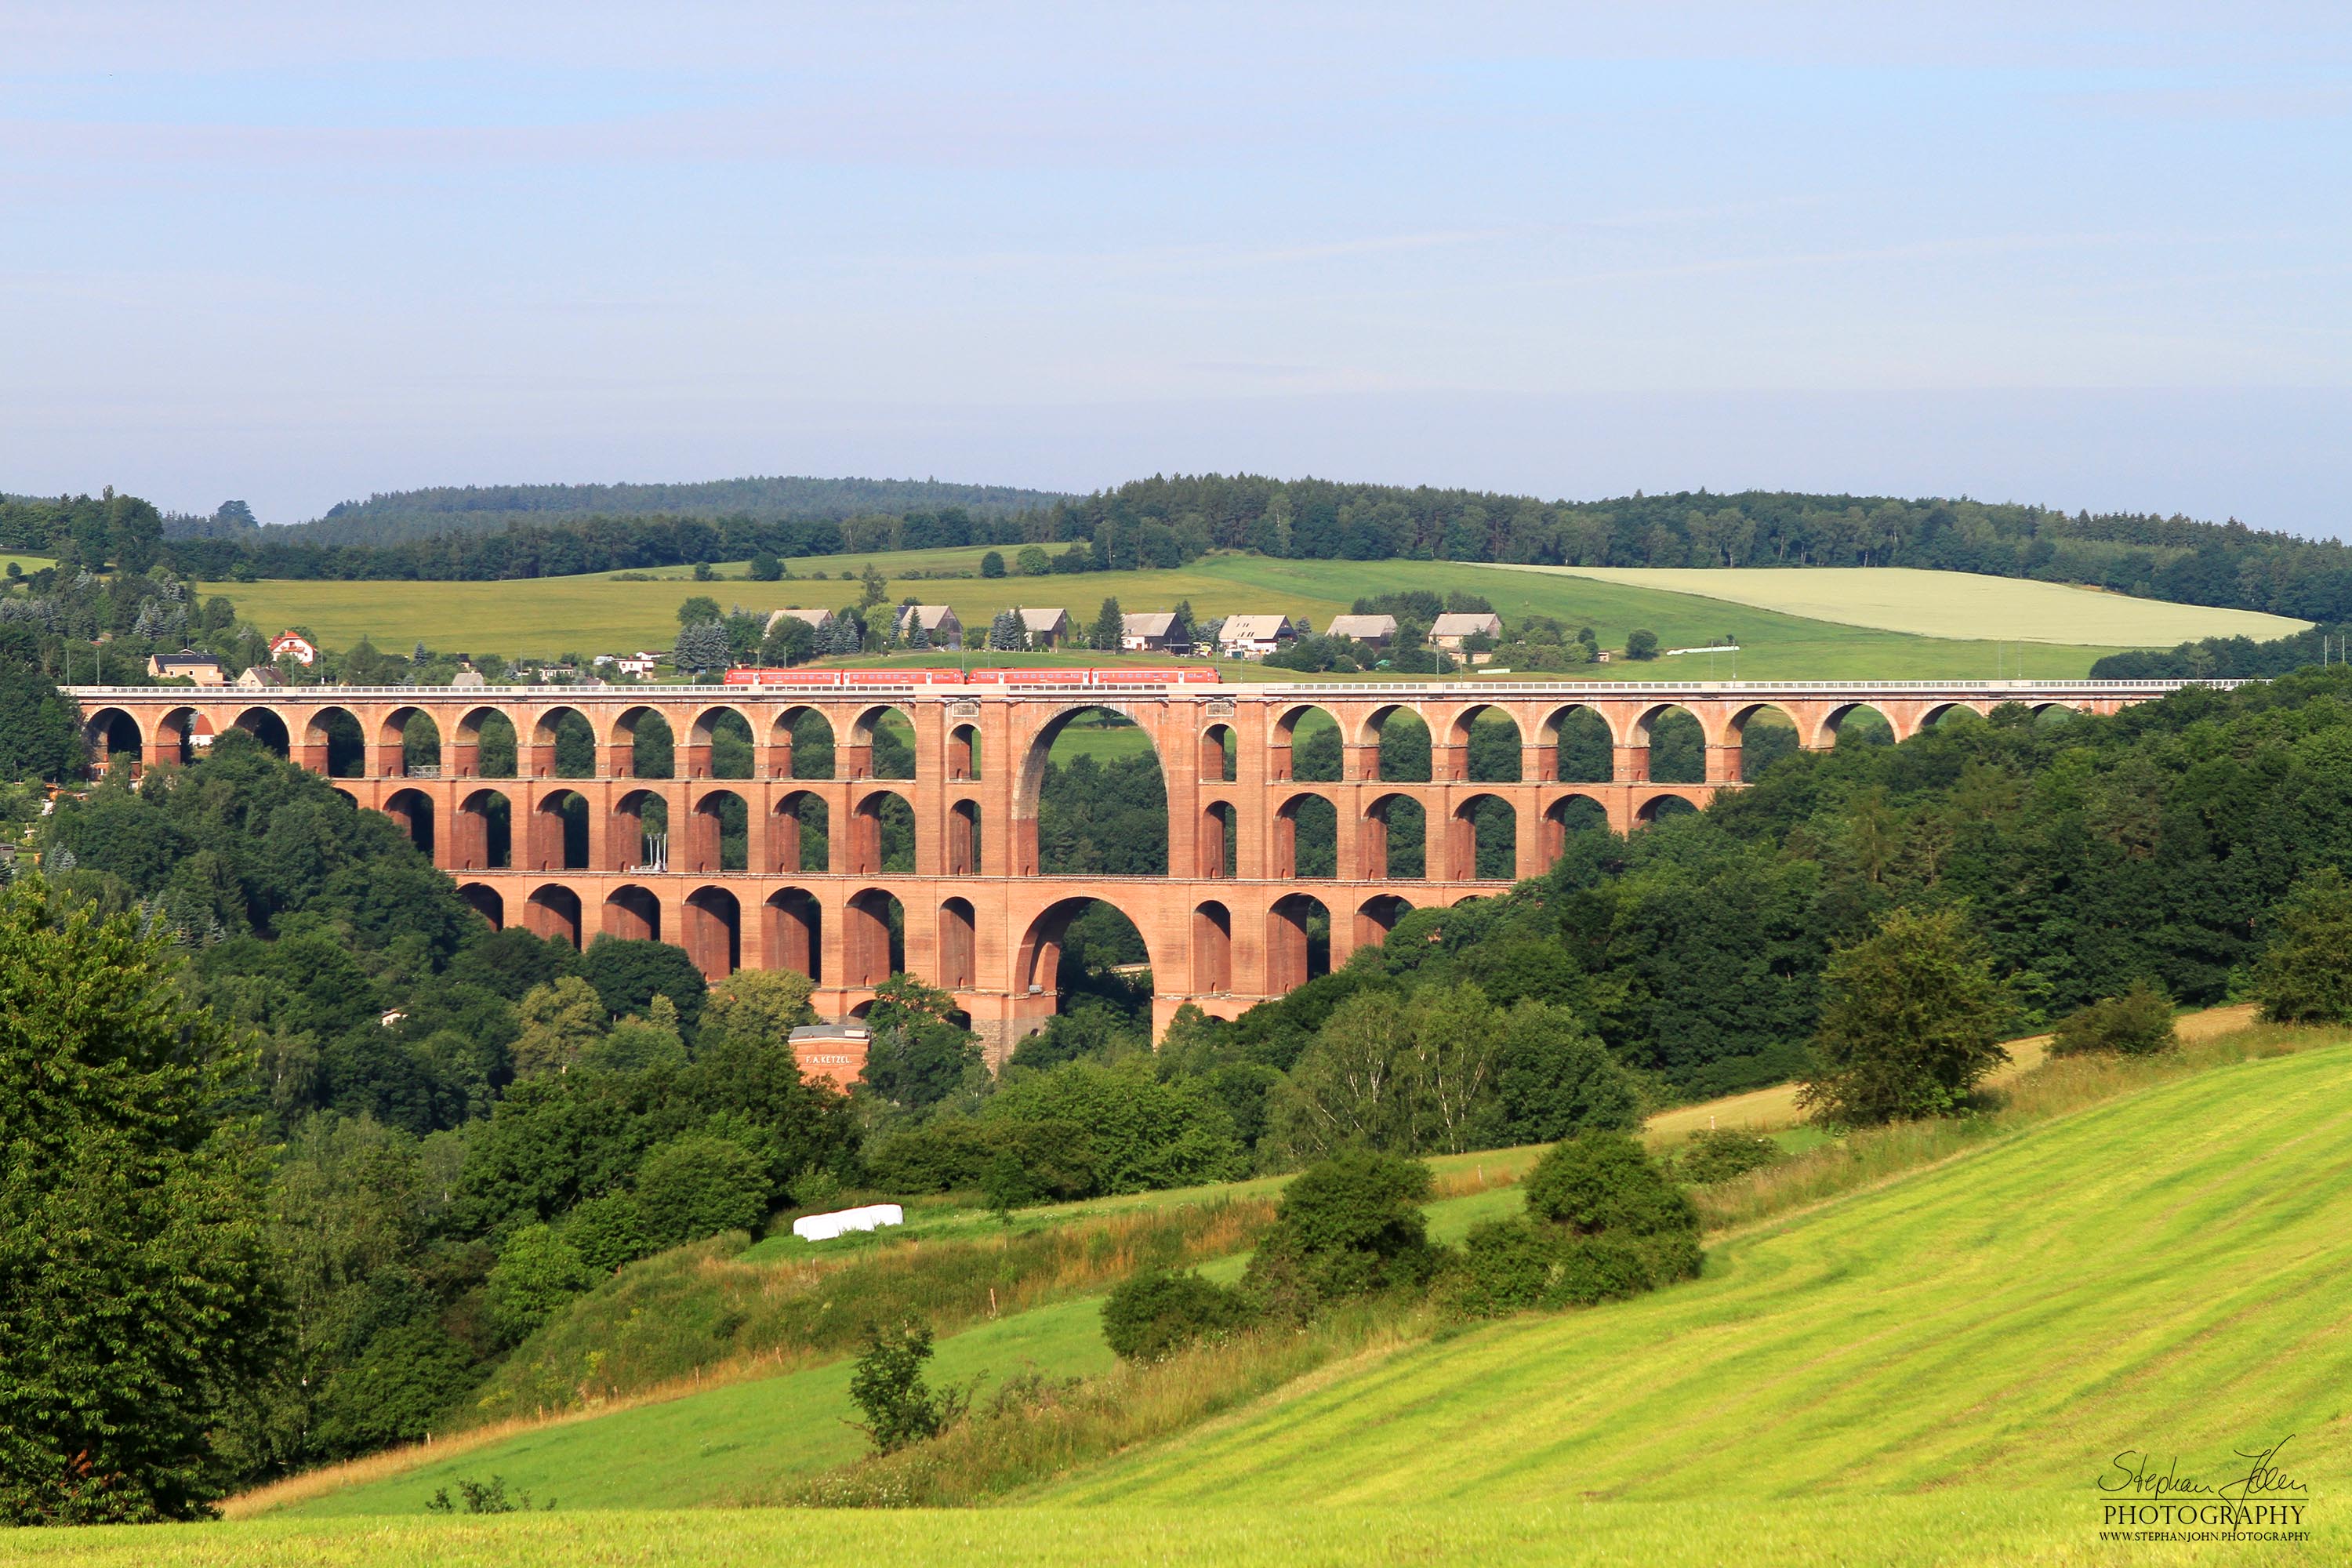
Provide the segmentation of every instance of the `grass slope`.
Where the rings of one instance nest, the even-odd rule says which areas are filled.
[[[973,1510],[620,1510],[660,1489],[668,1500],[724,1495],[718,1478],[795,1471],[840,1448],[816,1380],[837,1367],[709,1394],[577,1425],[587,1449],[477,1450],[450,1473],[505,1478],[560,1500],[562,1513],[474,1520],[341,1514],[358,1492],[293,1513],[212,1526],[0,1532],[0,1562],[109,1564],[548,1564],[582,1563],[1428,1563],[1875,1564],[2319,1562],[2344,1560],[2342,1427],[2352,1231],[2352,1046],[2210,1069],[2112,1100],[1911,1176],[1716,1242],[1706,1279],[1633,1304],[1498,1325],[1373,1361],[1005,1508]],[[2313,1486],[2312,1542],[2104,1542],[2093,1479],[2123,1447],[2180,1455],[2190,1470],[2293,1431],[2288,1468]],[[1089,1303],[1066,1302],[942,1342],[940,1365],[959,1372],[1021,1352],[1057,1358],[1094,1331]],[[1435,1205],[1435,1229],[1450,1237],[1517,1195],[1497,1190]],[[729,1411],[758,1397],[773,1437],[755,1453]],[[379,1488],[409,1513],[438,1480],[418,1471]]]
[[[563,1508],[629,1509],[703,1506],[726,1501],[755,1487],[814,1475],[858,1457],[864,1438],[845,1421],[855,1413],[846,1390],[851,1365],[846,1359],[780,1375],[749,1380],[537,1428],[294,1502],[277,1511],[311,1518],[421,1513],[437,1489],[496,1475]],[[1064,1377],[1101,1373],[1113,1361],[1101,1334],[1101,1295],[1092,1295],[1018,1312],[940,1339],[930,1374],[936,1383],[981,1379],[982,1397],[1005,1377],[1034,1368]],[[1500,1186],[1428,1205],[1433,1237],[1457,1244],[1475,1223],[1517,1211],[1520,1199],[1516,1187]],[[1237,1255],[1212,1260],[1201,1272],[1229,1282],[1240,1276],[1246,1258]],[[1516,1175],[1525,1162],[1517,1151],[1488,1159],[1498,1175]]]
[[[503,1443],[452,1456],[384,1480],[328,1493],[284,1510],[310,1517],[420,1513],[439,1487],[452,1489],[459,1478],[487,1479],[494,1473],[562,1509],[648,1509],[709,1505],[781,1478],[811,1476],[855,1458],[865,1449],[864,1436],[845,1422],[856,1414],[847,1391],[851,1363],[845,1360],[778,1377],[728,1384],[699,1394],[533,1431]],[[1114,1359],[1102,1340],[1099,1297],[1033,1309],[940,1340],[929,1373],[935,1383],[984,1379],[982,1392],[1033,1363],[1067,1376],[1105,1371]]]
[[[2165,646],[2212,637],[2273,640],[2310,627],[2310,622],[2263,613],[2149,600],[2084,587],[1967,573],[1911,568],[1744,568],[1729,569],[1511,566],[1507,570],[1572,575],[1603,582],[1696,595],[1782,613],[1843,624],[1939,637],[2080,644],[2149,643]]]
[[[2352,1479],[2342,1442],[2352,1334],[2352,1047],[2221,1068],[2103,1104],[1920,1173],[1717,1242],[1702,1281],[1601,1311],[1523,1319],[1401,1353],[1352,1377],[1072,1479],[1054,1492],[1055,1501],[1211,1505],[1536,1504],[1565,1495],[1637,1500],[1816,1498],[1978,1487],[2074,1499],[2082,1528],[2096,1525],[2095,1482],[2115,1453],[2141,1448],[2204,1471],[2244,1447],[2295,1434],[2293,1467],[2326,1500]]]
[[[1686,594],[1538,572],[1506,573],[1463,563],[1310,562],[1221,554],[1173,571],[889,582],[888,599],[949,603],[977,638],[999,609],[1018,605],[1066,607],[1082,623],[1108,596],[1130,612],[1169,608],[1186,599],[1202,618],[1242,612],[1283,613],[1325,625],[1360,595],[1412,588],[1483,594],[1507,619],[1537,613],[1594,627],[1603,646],[1619,647],[1635,627],[1654,630],[1668,647],[1709,644],[1728,634],[1742,644],[1736,672],[1744,679],[1986,679],[2004,670],[1990,645],[1834,624]],[[539,656],[669,646],[679,604],[699,593],[728,607],[837,606],[858,596],[856,583],[806,580],[813,570],[856,572],[864,558],[845,558],[831,567],[794,561],[794,580],[763,584],[739,578],[698,584],[684,572],[631,583],[612,574],[488,583],[366,583],[272,581],[204,585],[231,597],[242,616],[268,630],[302,624],[338,648],[368,635],[383,647],[402,651],[419,639],[438,649]],[[1584,672],[1601,678],[1696,679],[1734,674],[1733,659],[1694,657],[1640,666],[1611,665]],[[2041,677],[2079,676],[2112,647],[2037,648],[2025,672]],[[883,571],[967,566],[967,550],[873,557]],[[2120,642],[2168,647],[2179,639],[2151,636]]]

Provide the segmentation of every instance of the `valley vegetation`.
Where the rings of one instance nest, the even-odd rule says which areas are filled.
[[[150,1345],[236,1342],[149,1428],[44,1402],[42,1378],[72,1363],[58,1342],[20,1341],[0,1361],[13,1411],[9,1517],[64,1521],[197,1513],[227,1489],[485,1418],[576,1398],[616,1302],[672,1336],[597,1386],[614,1398],[748,1354],[845,1355],[849,1340],[792,1318],[663,1310],[657,1282],[723,1264],[758,1279],[751,1238],[793,1213],[859,1196],[957,1193],[1009,1220],[1028,1206],[1305,1169],[1390,1205],[1366,1231],[1309,1224],[1317,1182],[1295,1186],[1273,1215],[1191,1218],[1101,1252],[1117,1276],[1158,1264],[1128,1295],[1130,1347],[1146,1352],[1285,1318],[1339,1335],[1375,1331],[1349,1302],[1376,1298],[1464,1314],[1602,1299],[1687,1275],[1676,1181],[1733,1181],[1773,1152],[1715,1139],[1655,1171],[1624,1134],[1650,1107],[1797,1078],[1837,1128],[1967,1122],[2003,1037],[2053,1022],[2094,1057],[2148,1050],[2150,1010],[2255,994],[2284,1019],[2347,1022],[2352,891],[2329,873],[2352,858],[2352,675],[2312,670],[2226,694],[2194,689],[2108,719],[2041,722],[2021,709],[1947,721],[1907,743],[1787,756],[1757,769],[1755,787],[1627,838],[1582,831],[1547,876],[1471,905],[1406,914],[1386,944],[1230,1024],[1186,1011],[1154,1051],[1118,930],[1078,931],[1066,1013],[992,1078],[946,996],[902,975],[884,988],[866,1082],[848,1097],[800,1079],[782,1036],[808,1016],[804,981],[745,973],[709,988],[677,948],[600,939],[585,951],[485,926],[389,820],[355,812],[327,784],[232,732],[202,762],[68,800],[39,826],[43,872],[8,894],[0,974],[93,1010],[16,1009],[0,1038],[85,1087],[12,1111],[55,1155],[10,1177],[11,1203],[60,1202],[58,1161],[100,1161],[122,1202],[160,1202],[239,1239],[176,1271],[210,1296],[158,1300],[102,1353],[120,1409],[140,1402]],[[1647,1191],[1621,1237],[1529,1184],[1524,1215],[1469,1237],[1455,1264],[1412,1239],[1423,1158],[1536,1143]],[[1150,761],[1057,768],[1040,839],[1108,865],[1150,850],[1125,823],[1153,809]],[[105,1238],[153,1228],[91,1226],[78,1272],[20,1258],[64,1298],[143,1264]],[[117,1097],[121,1061],[180,1099],[168,1118]],[[1243,1280],[1183,1282],[1188,1268],[1255,1247]],[[1009,1287],[1033,1271],[976,1244],[962,1263]],[[1105,1263],[1062,1275],[1066,1291],[1116,1283]],[[1894,990],[1927,1011],[1892,1016],[1871,1001]]]

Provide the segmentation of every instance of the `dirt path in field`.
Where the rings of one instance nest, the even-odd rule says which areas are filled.
[[[1645,1131],[1652,1135],[1680,1135],[1714,1127],[1747,1127],[1768,1130],[1790,1126],[1804,1119],[1795,1103],[1796,1085],[1783,1084],[1660,1112],[1645,1122]],[[2254,1023],[2256,1005],[2244,1004],[2184,1014],[2176,1022],[2182,1041],[2202,1040],[2246,1027]],[[2042,1034],[2005,1042],[2012,1060],[1989,1076],[1987,1082],[1997,1085],[2042,1064],[2052,1037]]]

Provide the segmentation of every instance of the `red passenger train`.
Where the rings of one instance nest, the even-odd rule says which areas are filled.
[[[1166,667],[1090,666],[1081,667],[990,668],[964,671],[942,668],[756,668],[730,669],[724,677],[726,685],[793,689],[849,689],[899,686],[961,686],[1084,688],[1145,685],[1219,684],[1222,677],[1213,665]]]

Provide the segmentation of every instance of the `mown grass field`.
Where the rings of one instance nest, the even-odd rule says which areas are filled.
[[[864,1439],[845,1420],[855,1413],[847,1393],[849,1362],[845,1359],[778,1375],[719,1381],[709,1389],[541,1426],[487,1443],[390,1454],[352,1467],[353,1484],[301,1497],[276,1511],[318,1517],[419,1513],[438,1489],[495,1475],[562,1508],[672,1508],[725,1503],[755,1488],[820,1473],[858,1457]],[[1113,1360],[1101,1337],[1099,1293],[1015,1311],[940,1339],[932,1374],[950,1383],[978,1380],[982,1398],[1008,1376],[1034,1370],[1063,1377],[1099,1373]],[[1433,1237],[1457,1244],[1474,1224],[1517,1209],[1517,1188],[1499,1184],[1428,1205]],[[1024,1215],[1023,1226],[1068,1223],[1138,1206],[1170,1206],[1181,1194],[1136,1194],[1157,1204],[1073,1205]],[[1538,1151],[1503,1151],[1452,1162],[1445,1174],[1458,1183],[1483,1166],[1498,1181],[1515,1180]],[[950,1213],[931,1215],[920,1239],[940,1241],[996,1222],[983,1215]],[[1221,1199],[1243,1187],[1275,1190],[1282,1177],[1192,1191],[1192,1201]],[[1235,1254],[1208,1261],[1201,1272],[1229,1282],[1240,1275],[1246,1255]]]
[[[2210,1470],[2242,1448],[2286,1437],[2325,1524],[2352,1481],[2346,1416],[2352,1343],[2352,1046],[2214,1068],[2116,1099],[1895,1182],[1717,1240],[1703,1280],[1597,1312],[1524,1319],[1400,1352],[1358,1374],[1069,1479],[1048,1500],[1129,1505],[1539,1505],[1569,1496],[1648,1503],[1851,1498],[1966,1489],[2058,1499],[2073,1541],[2087,1549],[2098,1521],[2095,1484],[2115,1454],[2137,1448]]]
[[[1597,1311],[1517,1320],[1336,1366],[1238,1414],[994,1508],[969,1511],[673,1509],[818,1468],[855,1450],[838,1364],[555,1427],[285,1512],[219,1525],[0,1534],[0,1562],[110,1563],[2011,1563],[2335,1562],[2347,1553],[2344,1389],[2352,1368],[2352,1047],[2333,1045],[2161,1079],[1890,1182],[1714,1239],[1703,1280]],[[2105,1542],[2095,1481],[2116,1452],[2139,1448],[2198,1472],[2292,1433],[2281,1467],[2304,1484],[2312,1542]],[[1091,1300],[1061,1302],[942,1342],[939,1367],[956,1376],[1031,1357],[1058,1372],[1100,1355]],[[435,1485],[495,1473],[560,1504],[554,1514],[449,1520],[414,1513]],[[1433,1205],[1441,1237],[1517,1205],[1505,1187]],[[1457,1180],[1491,1154],[1444,1162]]]
[[[2316,1547],[2253,1542],[2125,1546],[2101,1542],[2072,1498],[1977,1487],[1921,1496],[1656,1502],[1584,1501],[1570,1486],[1545,1503],[1285,1509],[1228,1505],[1188,1509],[1037,1507],[971,1510],[694,1510],[513,1515],[486,1519],[266,1520],[209,1525],[0,1533],[0,1562],[138,1568],[166,1562],[187,1568],[628,1568],[658,1563],[719,1568],[896,1564],[1004,1568],[1132,1564],[1168,1568],[1416,1568],[1452,1563],[1633,1568],[1698,1564],[1769,1568],[1948,1568],[1953,1565],[2294,1564],[2338,1561],[2345,1533],[2324,1521]]]
[[[1800,616],[1936,637],[2071,644],[2150,643],[2166,647],[2210,637],[2273,640],[2308,628],[2310,622],[2256,612],[2175,604],[2075,586],[1972,574],[1910,568],[1625,568],[1513,566],[1512,571],[1579,576],[1595,581],[1692,594]]]
[[[292,1506],[289,1513],[312,1517],[421,1513],[437,1488],[454,1489],[458,1478],[488,1479],[493,1473],[561,1509],[655,1509],[711,1505],[781,1478],[810,1476],[856,1458],[864,1450],[865,1436],[846,1422],[856,1412],[847,1392],[851,1363],[845,1360],[778,1377],[730,1384],[679,1399],[643,1405],[590,1419],[547,1426],[491,1447],[457,1454],[371,1485],[348,1488]],[[935,1382],[981,1381],[981,1394],[1032,1365],[1069,1376],[1100,1373],[1114,1360],[1101,1337],[1098,1297],[1034,1308],[942,1339],[931,1368]]]
[[[977,640],[999,609],[1019,605],[1066,607],[1082,623],[1109,596],[1131,612],[1170,608],[1187,599],[1200,616],[1279,612],[1325,625],[1360,595],[1413,588],[1484,594],[1507,619],[1537,614],[1594,628],[1602,647],[1621,647],[1632,629],[1653,629],[1666,646],[1698,646],[1734,637],[1742,646],[1740,656],[1690,656],[1636,666],[1586,667],[1584,679],[1974,679],[2009,671],[1993,644],[1843,625],[1682,593],[1539,572],[1505,572],[1465,563],[1314,562],[1221,554],[1180,570],[936,581],[890,580],[887,599],[950,603]],[[793,580],[761,584],[739,577],[699,584],[684,573],[629,583],[612,574],[492,583],[362,583],[271,581],[203,586],[230,595],[242,616],[268,630],[302,624],[337,648],[368,635],[385,649],[404,650],[420,639],[436,649],[539,656],[667,647],[677,629],[676,610],[689,595],[707,595],[724,607],[838,606],[857,597],[855,582],[809,582],[801,572],[835,569],[795,561]],[[2098,657],[2123,645],[2169,646],[2179,638],[2148,635],[2095,646],[2046,647],[2030,656],[2026,674],[2046,677],[2081,676]],[[970,551],[874,557],[902,571],[955,565]],[[1233,678],[1297,677],[1229,663]]]

